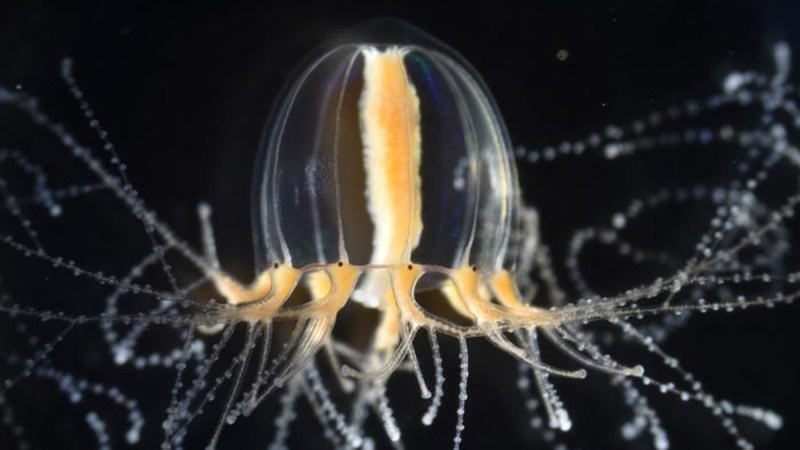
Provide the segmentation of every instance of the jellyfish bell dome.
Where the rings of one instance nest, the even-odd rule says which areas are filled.
[[[360,25],[318,51],[305,62],[277,102],[265,132],[255,176],[253,210],[257,260],[262,269],[269,264],[284,263],[299,267],[309,264],[345,261],[355,265],[394,265],[412,263],[453,267],[472,265],[493,271],[509,263],[507,250],[518,212],[519,190],[506,127],[484,83],[468,63],[453,50],[426,33],[400,20],[382,19]]]

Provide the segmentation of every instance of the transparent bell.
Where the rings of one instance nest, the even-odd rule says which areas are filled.
[[[267,125],[256,172],[253,212],[259,266],[285,262],[297,267],[313,263],[328,263],[345,260],[358,265],[384,265],[414,263],[456,267],[470,264],[492,270],[502,267],[515,223],[520,195],[506,127],[481,77],[455,51],[425,33],[401,21],[384,19],[361,25],[312,55],[302,66],[280,98]]]

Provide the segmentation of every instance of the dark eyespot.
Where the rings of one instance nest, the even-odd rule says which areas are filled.
[[[337,267],[343,267],[344,263],[341,261],[339,261],[337,265],[339,266]]]
[[[410,264],[407,266],[408,270],[413,270],[413,266],[414,265]]]

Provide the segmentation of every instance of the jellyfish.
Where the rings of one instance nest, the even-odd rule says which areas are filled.
[[[619,426],[623,440],[670,449],[669,433],[645,391],[654,390],[704,407],[740,449],[754,448],[740,424],[751,421],[767,429],[780,429],[781,416],[767,408],[735,403],[711,392],[661,344],[694,313],[735,311],[794,302],[800,276],[788,266],[795,208],[800,199],[796,184],[800,156],[791,139],[800,124],[794,89],[789,83],[790,48],[782,42],[774,46],[775,73],[731,72],[721,92],[703,100],[693,100],[581,139],[541,149],[513,147],[499,109],[478,73],[453,49],[405,22],[383,19],[362,24],[309,56],[282,93],[266,126],[253,182],[252,218],[256,274],[246,281],[227,271],[219,258],[211,204],[198,204],[199,250],[157,215],[132,185],[124,163],[75,79],[71,59],[62,62],[62,77],[100,143],[86,145],[43,111],[34,98],[18,90],[0,87],[0,107],[14,111],[66,152],[61,156],[80,167],[87,181],[69,184],[19,149],[0,149],[4,253],[31,267],[24,275],[91,286],[45,295],[11,279],[21,266],[5,268],[1,308],[10,345],[2,360],[5,379],[0,396],[9,432],[21,448],[34,442],[14,413],[14,391],[29,381],[49,381],[78,409],[92,395],[104,408],[85,408],[85,423],[99,449],[120,441],[104,417],[125,414],[124,443],[135,446],[145,433],[158,434],[162,449],[194,448],[196,434],[206,449],[222,447],[226,430],[249,419],[277,396],[271,449],[288,448],[300,403],[306,403],[332,448],[404,447],[405,424],[393,408],[394,382],[411,377],[424,408],[417,419],[424,428],[439,420],[446,392],[444,340],[455,342],[457,353],[454,448],[467,447],[468,408],[472,341],[483,341],[519,365],[515,382],[526,400],[521,403],[540,439],[558,449],[574,426],[568,402],[558,393],[563,380],[574,383],[593,375],[606,377],[630,410],[631,418]],[[743,154],[735,179],[724,185],[664,189],[632,199],[603,224],[574,231],[565,260],[566,280],[559,275],[541,230],[536,206],[525,202],[516,165],[591,155],[614,161],[680,146],[721,147]],[[122,268],[71,259],[49,235],[82,201],[111,202],[136,224],[125,230],[144,238],[146,250]],[[146,418],[138,401],[119,388],[78,374],[56,355],[74,335],[87,329],[96,334],[104,357],[129,371],[169,370],[171,377],[162,418]],[[640,220],[663,209],[699,203],[709,216],[688,256],[640,246],[628,235]],[[604,246],[635,265],[658,267],[656,275],[609,293],[595,287],[585,269],[585,255],[593,245]],[[761,116],[756,125],[725,123],[726,112],[738,107]],[[641,349],[643,362],[627,362],[613,353],[617,341]],[[772,183],[789,173],[794,183]],[[100,301],[86,299],[101,292]]]

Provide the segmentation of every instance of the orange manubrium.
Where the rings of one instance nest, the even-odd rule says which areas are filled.
[[[418,245],[422,229],[420,160],[421,148],[419,98],[413,85],[408,78],[403,60],[405,52],[398,48],[390,48],[384,51],[373,49],[364,49],[364,88],[361,99],[361,122],[365,167],[367,174],[367,193],[368,207],[375,229],[372,262],[387,264],[398,263],[409,260],[411,251]]]

